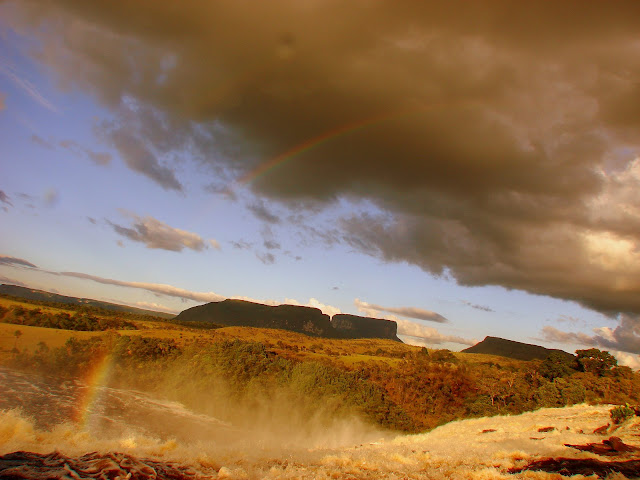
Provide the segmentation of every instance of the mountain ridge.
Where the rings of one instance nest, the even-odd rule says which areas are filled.
[[[187,309],[176,316],[174,321],[187,322],[195,321],[213,323],[226,326],[242,326],[262,328],[273,328],[282,329],[322,338],[375,338],[388,339],[401,342],[397,335],[397,323],[389,320],[342,314],[335,315],[331,318],[314,307],[291,305],[280,305],[272,306],[243,300],[231,299],[226,299],[219,302],[212,302]]]
[[[528,361],[536,359],[545,360],[552,352],[557,352],[570,358],[575,357],[571,354],[559,349],[551,349],[537,345],[531,344],[490,336],[486,336],[484,340],[476,344],[461,351],[463,353],[474,353],[496,355],[509,358]]]
[[[71,305],[84,305],[108,310],[155,316],[165,318],[172,318],[176,315],[165,312],[143,309],[126,305],[79,297],[73,297],[17,285],[7,284],[0,284],[0,294],[21,298],[43,302],[52,302]]]

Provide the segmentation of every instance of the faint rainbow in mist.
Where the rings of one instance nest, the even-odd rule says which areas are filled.
[[[83,428],[86,428],[92,412],[93,408],[97,401],[100,395],[100,387],[105,385],[113,366],[113,357],[110,352],[106,352],[104,356],[94,366],[85,379],[87,385],[87,389],[80,397],[77,402],[73,421]]]

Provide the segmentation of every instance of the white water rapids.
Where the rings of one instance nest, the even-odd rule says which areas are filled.
[[[0,455],[21,451],[45,454],[56,452],[64,456],[77,458],[90,452],[102,454],[117,452],[127,457],[127,463],[140,458],[139,478],[163,478],[152,462],[172,462],[192,469],[192,473],[208,478],[269,479],[289,478],[306,479],[521,479],[564,478],[558,475],[538,472],[508,473],[508,468],[520,466],[537,457],[557,456],[584,458],[593,455],[577,451],[563,445],[600,442],[604,437],[592,434],[594,429],[608,423],[610,407],[581,405],[559,409],[544,409],[516,416],[472,419],[450,423],[425,434],[395,436],[378,432],[357,421],[336,422],[332,429],[296,442],[262,433],[259,438],[209,416],[192,412],[179,403],[160,400],[138,392],[103,388],[88,421],[82,426],[72,421],[75,406],[85,387],[81,384],[52,382],[7,370],[0,370]],[[614,433],[626,442],[638,445],[640,436],[637,423]],[[110,458],[91,461],[98,465],[114,464]],[[539,432],[545,427],[553,427],[553,431]]]

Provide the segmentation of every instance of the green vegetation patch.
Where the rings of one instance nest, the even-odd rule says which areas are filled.
[[[400,345],[394,348],[383,341],[324,340],[284,331],[234,327],[211,331],[188,328],[166,322],[159,322],[149,329],[140,329],[145,323],[139,321],[139,329],[102,332],[61,330],[1,325],[9,337],[4,340],[3,361],[13,367],[54,375],[81,378],[106,361],[110,361],[112,386],[140,389],[181,402],[193,409],[248,428],[269,418],[273,424],[289,425],[297,417],[301,426],[309,419],[325,422],[354,415],[376,426],[399,431],[423,431],[456,419],[504,414],[515,414],[543,407],[560,407],[584,402],[634,405],[640,403],[640,375],[627,367],[621,367],[609,353],[594,349],[579,351],[575,358],[551,353],[545,360],[522,361],[477,354],[464,354]]]
[[[11,324],[19,325],[82,331],[103,331],[111,329],[118,330],[133,330],[137,328],[135,324],[131,322],[120,318],[116,316],[100,317],[84,312],[79,311],[73,314],[62,312],[55,313],[37,308],[25,308],[19,305],[7,308],[0,305],[0,321]]]

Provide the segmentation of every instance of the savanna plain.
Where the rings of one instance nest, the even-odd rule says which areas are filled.
[[[640,424],[632,407],[640,402],[640,374],[617,364],[612,356],[595,349],[581,350],[573,357],[552,354],[544,360],[521,361],[500,356],[428,349],[381,339],[326,339],[281,330],[182,322],[139,312],[117,312],[95,307],[26,300],[5,295],[0,300],[0,453],[4,461],[0,478],[423,478],[635,478]],[[575,464],[537,469],[535,461],[560,458],[609,464],[600,469],[582,470]],[[607,444],[615,436],[629,450],[609,450],[608,456],[574,446]]]

